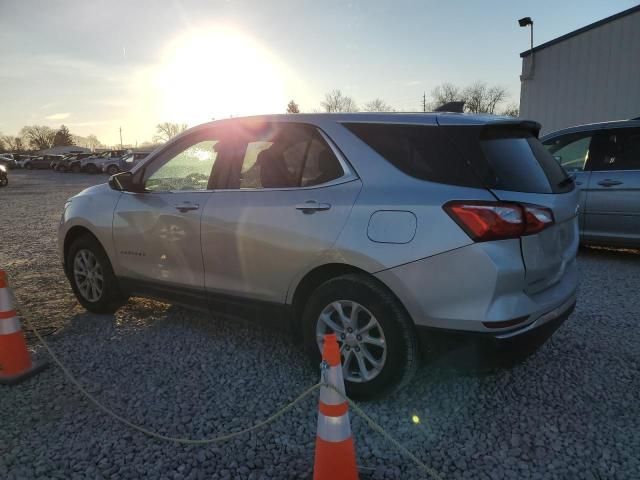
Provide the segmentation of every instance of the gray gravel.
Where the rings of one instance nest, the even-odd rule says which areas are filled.
[[[512,479],[633,479],[640,478],[640,325],[640,253],[587,249],[580,253],[581,290],[576,311],[549,342],[523,365],[480,376],[452,370],[444,361],[422,367],[411,386],[389,398],[363,404],[368,413],[445,478]],[[0,264],[8,270],[18,295],[38,314],[38,325],[47,331],[49,343],[90,392],[128,419],[164,434],[202,438],[240,429],[266,416],[318,380],[316,371],[308,364],[301,348],[285,335],[246,322],[222,320],[156,302],[134,299],[114,316],[91,315],[76,306],[60,268],[55,249],[55,231],[62,203],[69,195],[105,177],[13,171],[10,188],[0,189]],[[155,441],[118,424],[85,401],[55,367],[18,386],[0,388],[0,479],[83,478],[218,479],[311,478],[317,404],[311,398],[284,418],[258,432],[227,443],[203,447],[188,447]],[[351,419],[363,479],[421,478],[419,471],[355,417]],[[413,414],[423,419],[419,426],[410,422]]]

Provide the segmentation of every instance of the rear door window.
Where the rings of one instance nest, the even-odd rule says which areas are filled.
[[[229,183],[229,188],[252,189],[287,188],[307,187],[323,184],[342,177],[344,172],[338,160],[329,146],[314,127],[295,124],[271,124],[254,128],[244,128],[238,138],[240,153],[239,164],[239,173],[232,173]]]
[[[590,164],[590,169],[594,171],[633,170],[640,170],[640,128],[622,128],[599,133],[596,140],[595,153]]]
[[[386,160],[406,174],[424,180],[441,183],[482,188],[480,180],[469,167],[460,153],[456,151],[446,137],[443,127],[435,125],[411,125],[372,123],[347,123],[342,124]]]

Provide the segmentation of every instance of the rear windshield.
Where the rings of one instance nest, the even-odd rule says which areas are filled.
[[[385,159],[404,172],[414,177],[435,182],[480,188],[485,187],[490,189],[534,193],[559,193],[571,191],[574,187],[567,174],[529,130],[516,126],[433,126],[386,124],[349,123],[344,125]]]

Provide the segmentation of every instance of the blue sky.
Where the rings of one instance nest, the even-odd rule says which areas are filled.
[[[68,125],[75,134],[86,135],[92,133],[106,143],[116,143],[121,125],[125,144],[151,140],[156,122],[181,121],[191,124],[232,115],[281,112],[293,97],[305,112],[318,109],[325,92],[337,87],[361,104],[379,96],[399,110],[419,109],[422,95],[445,81],[463,86],[478,80],[507,87],[513,103],[519,99],[520,52],[529,48],[529,32],[516,24],[519,17],[531,16],[535,22],[534,41],[536,45],[633,6],[639,0],[527,1],[344,1],[273,0],[269,1],[206,0],[78,1],[0,0],[0,133],[15,134],[24,124]]]

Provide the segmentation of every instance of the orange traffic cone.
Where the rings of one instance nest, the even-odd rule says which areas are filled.
[[[355,448],[351,434],[348,410],[348,405],[344,398],[335,391],[326,387],[320,387],[320,397],[313,480],[358,480],[358,474],[355,453]],[[324,335],[323,360],[328,366],[324,378],[325,382],[333,386],[344,394],[345,390],[339,348],[335,334]]]
[[[0,270],[0,384],[14,384],[36,373],[45,367],[46,363],[32,363],[21,328],[19,320],[13,306],[13,298],[8,284],[6,271]]]

